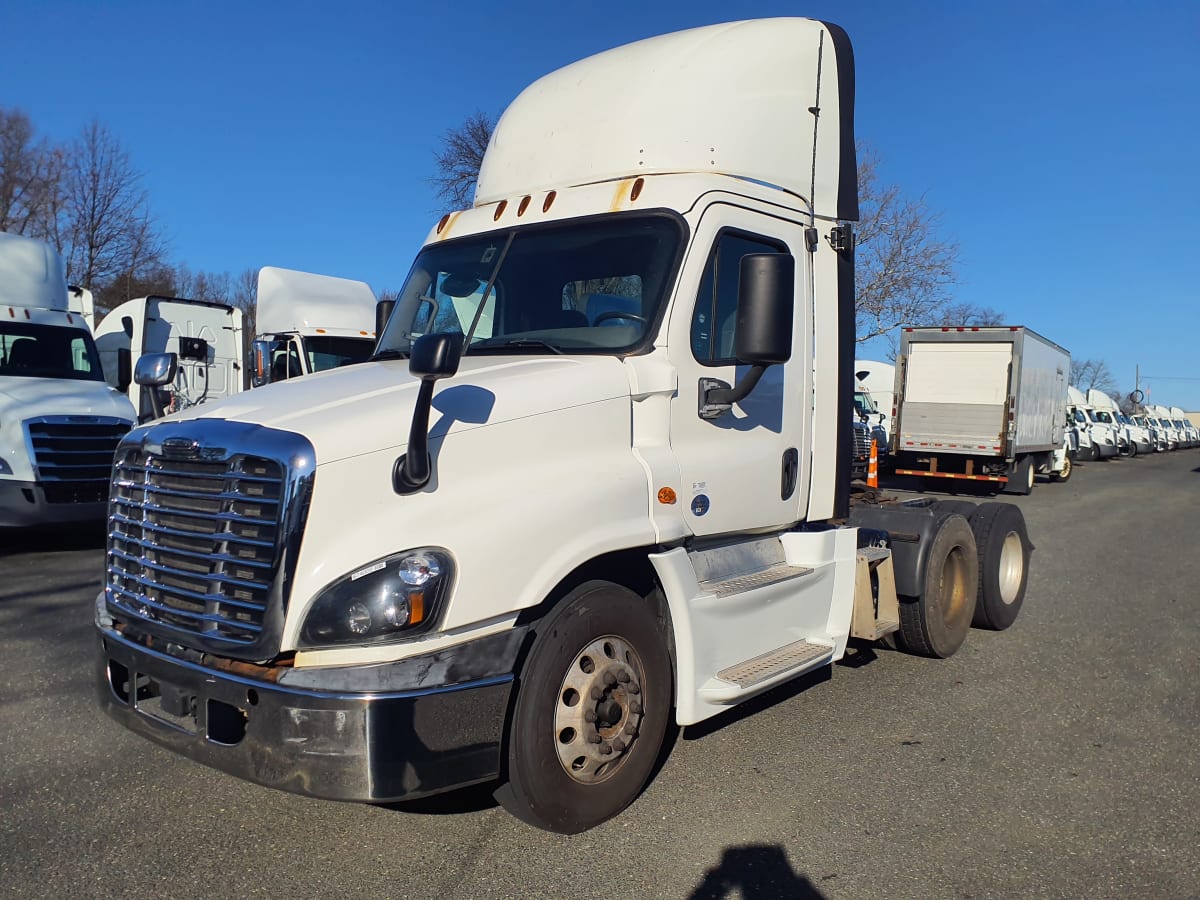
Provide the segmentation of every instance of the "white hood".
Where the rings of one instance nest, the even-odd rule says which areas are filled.
[[[11,377],[0,377],[0,456],[6,464],[0,471],[19,480],[33,480],[33,472],[22,425],[23,421],[43,416],[92,416],[115,417],[131,424],[137,419],[128,399],[103,382],[68,379]]]
[[[419,381],[409,374],[406,360],[362,364],[268,386],[174,416],[170,419],[230,419],[301,434],[313,444],[319,465],[407,443]],[[434,390],[430,434],[449,434],[630,395],[629,381],[622,361],[611,357],[479,357],[465,357],[456,376],[440,381]]]

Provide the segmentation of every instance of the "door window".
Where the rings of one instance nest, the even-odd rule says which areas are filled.
[[[787,252],[782,244],[768,239],[732,232],[722,232],[717,238],[703,274],[691,326],[691,343],[694,356],[701,363],[707,365],[728,365],[736,362],[734,353],[740,265],[742,257],[749,254],[776,253]]]

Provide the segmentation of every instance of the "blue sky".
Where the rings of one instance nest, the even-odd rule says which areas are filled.
[[[883,177],[941,212],[942,234],[960,244],[958,300],[1003,311],[1009,324],[1025,324],[1068,348],[1075,358],[1103,358],[1127,391],[1139,364],[1153,401],[1200,411],[1200,253],[1195,215],[1200,202],[1200,2],[1124,3],[830,2],[733,4],[704,0],[644,2],[452,3],[0,2],[0,105],[24,108],[44,136],[66,139],[94,116],[109,126],[130,150],[171,242],[171,256],[195,269],[235,272],[270,264],[365,280],[375,288],[398,287],[439,208],[428,181],[439,136],[477,110],[497,114],[530,80],[592,52],[665,31],[751,16],[808,15],[845,26],[855,47],[858,81],[857,131],[883,156]]]

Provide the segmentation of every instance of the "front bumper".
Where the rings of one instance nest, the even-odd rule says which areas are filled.
[[[375,666],[287,670],[274,682],[224,671],[145,647],[101,621],[96,677],[100,703],[109,716],[137,733],[194,760],[261,785],[320,798],[378,803],[419,797],[494,778],[500,771],[501,749],[513,680],[512,671],[524,632],[517,629],[424,657]],[[455,683],[427,684],[430,673]],[[280,683],[287,676],[297,684]]]
[[[49,503],[44,487],[37,482],[19,481],[0,479],[0,527],[23,527],[85,523],[101,523],[107,514],[107,499],[92,500],[95,491],[87,491],[85,501]]]
[[[1119,449],[1116,445],[1100,442],[1094,444],[1098,451],[1099,458],[1106,459],[1114,457],[1118,455]]]

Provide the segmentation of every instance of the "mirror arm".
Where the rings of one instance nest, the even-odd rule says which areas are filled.
[[[701,378],[699,385],[699,400],[698,415],[704,419],[716,419],[731,409],[733,404],[742,400],[755,388],[766,369],[767,365],[753,365],[732,389],[727,383],[717,379]]]
[[[437,379],[430,377],[421,380],[410,429],[407,452],[396,460],[393,470],[393,488],[397,494],[405,495],[417,492],[427,484],[431,476],[431,462],[428,450],[428,426],[431,409],[433,388]]]

